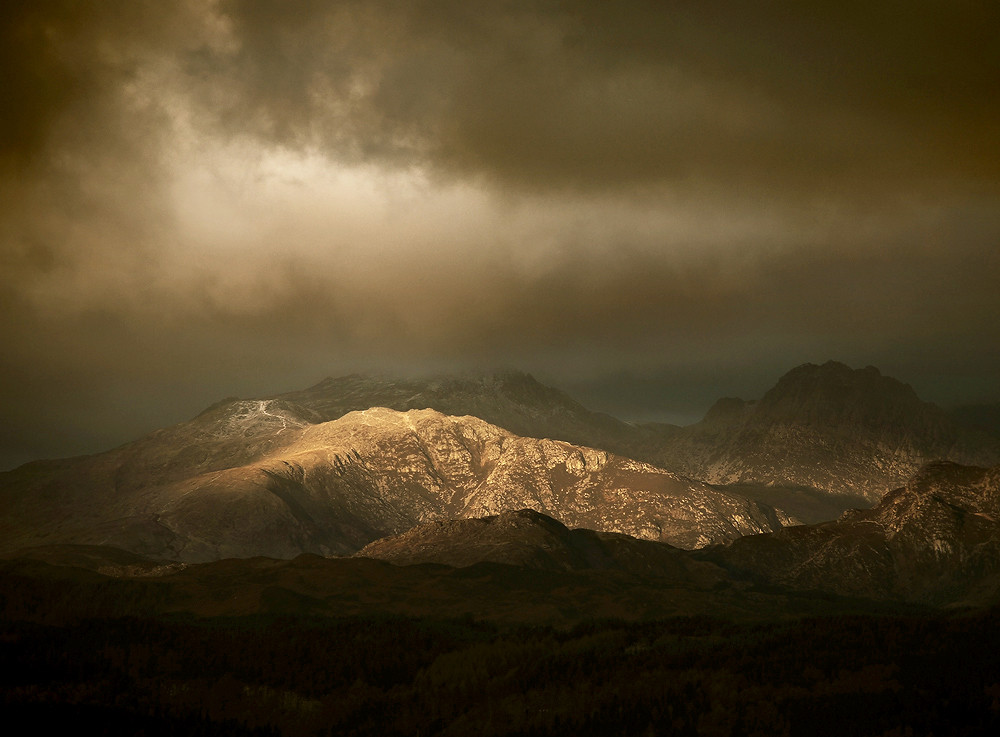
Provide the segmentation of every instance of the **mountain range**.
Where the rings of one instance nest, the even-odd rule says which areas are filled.
[[[135,554],[152,563],[106,563],[105,570],[171,570],[169,561],[196,563],[234,557],[356,554],[404,563],[460,565],[483,562],[563,570],[614,570],[634,575],[671,569],[674,576],[697,560],[725,576],[769,586],[815,589],[833,594],[908,601],[969,601],[992,597],[992,507],[973,504],[975,494],[994,494],[994,471],[963,471],[959,463],[1000,464],[1000,440],[983,430],[965,427],[942,410],[919,399],[911,388],[870,368],[857,370],[832,362],[794,368],[757,402],[723,398],[693,426],[632,425],[587,409],[563,393],[518,372],[399,380],[354,375],[325,381],[305,390],[251,400],[225,399],[191,420],[96,456],[31,463],[0,475],[0,551],[9,557],[30,548],[61,557],[70,545],[112,550],[115,561]],[[944,500],[909,504],[905,523],[897,519],[902,499]],[[681,549],[702,549],[701,558],[678,557]],[[930,545],[937,569],[917,553]],[[872,505],[834,520],[846,507]],[[971,571],[965,579],[946,572],[956,567]],[[871,572],[870,578],[850,573],[852,566]],[[911,572],[904,561],[922,561]]]
[[[870,367],[856,370],[831,360],[823,365],[804,364],[789,371],[759,400],[719,399],[701,422],[685,427],[658,423],[630,424],[588,409],[564,393],[540,383],[528,374],[511,371],[483,375],[441,376],[416,379],[353,375],[328,379],[308,389],[273,397],[306,408],[324,420],[336,419],[347,412],[379,406],[400,410],[432,408],[450,416],[473,415],[522,436],[555,439],[602,449],[719,486],[740,486],[731,490],[779,506],[808,497],[828,515],[840,499],[836,514],[855,505],[871,505],[889,490],[903,483],[924,464],[938,459],[983,466],[1000,462],[1000,438],[980,418],[988,409],[949,412],[919,399],[913,388]]]
[[[4,549],[62,543],[110,545],[144,555],[191,562],[258,555],[286,558],[302,553],[349,554],[381,536],[403,532],[425,521],[481,516],[533,506],[569,524],[670,542],[689,548],[779,528],[790,519],[770,507],[625,457],[560,441],[521,437],[474,417],[451,417],[432,410],[397,411],[380,407],[353,412],[328,422],[319,421],[312,411],[283,399],[223,402],[189,422],[159,432],[108,453],[73,461],[30,464],[6,475],[2,492]]]
[[[0,556],[0,587],[6,594],[0,606],[37,618],[37,601],[48,600],[60,611],[91,612],[89,616],[181,612],[213,616],[270,612],[344,614],[401,613],[442,616],[474,615],[520,621],[606,616],[642,618],[684,613],[757,619],[839,612],[918,611],[993,607],[1000,601],[1000,466],[986,469],[943,462],[930,464],[871,509],[854,511],[830,523],[794,526],[692,551],[620,534],[569,527],[531,508],[478,518],[432,521],[370,543],[352,557],[325,558],[305,553],[289,561],[259,556],[191,564],[152,559],[102,545],[42,545]]]

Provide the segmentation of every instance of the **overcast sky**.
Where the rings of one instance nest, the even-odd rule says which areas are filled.
[[[697,419],[718,395],[758,396],[793,365],[838,359],[858,368],[872,363],[940,404],[1000,399],[1000,3],[974,1],[616,2],[142,1],[11,0],[0,8],[0,469],[34,458],[98,451],[195,414],[222,396],[271,394],[356,370],[419,372],[494,366],[519,367],[628,418]]]

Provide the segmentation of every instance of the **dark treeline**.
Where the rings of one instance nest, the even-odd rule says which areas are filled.
[[[8,620],[0,624],[0,701],[7,716],[22,716],[37,730],[90,727],[89,731],[121,734],[444,735],[971,735],[1000,734],[1000,611],[964,617],[840,616],[774,624],[737,624],[705,618],[683,618],[641,623],[602,621],[562,628],[486,624],[466,619],[256,617],[236,619],[85,619],[56,624]]]

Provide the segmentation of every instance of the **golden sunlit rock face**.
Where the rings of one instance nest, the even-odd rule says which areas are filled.
[[[353,371],[419,372],[502,366],[529,369],[627,419],[699,418],[718,395],[756,396],[787,366],[836,357],[856,365],[877,364],[938,403],[997,402],[998,276],[1000,149],[995,131],[1000,73],[992,31],[1000,22],[993,4],[864,7],[783,2],[753,9],[723,0],[684,7],[641,2],[545,4],[479,3],[474,13],[460,3],[183,1],[61,3],[4,3],[0,18],[0,343],[0,468],[38,457],[96,451],[188,417],[221,395],[266,395]]]
[[[5,514],[5,552],[29,546],[60,544],[108,545],[157,558],[195,562],[260,555],[287,558],[303,553],[346,555],[385,535],[404,532],[424,521],[479,517],[529,507],[573,525],[694,548],[779,528],[786,519],[775,509],[643,463],[561,441],[520,437],[473,417],[449,417],[433,410],[397,411],[379,407],[349,413],[334,421],[314,423],[309,411],[277,400],[225,403],[189,422],[113,451],[73,463],[12,474],[0,497]]]

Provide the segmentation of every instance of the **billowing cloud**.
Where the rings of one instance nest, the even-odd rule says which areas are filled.
[[[493,3],[227,0],[171,3],[42,1],[3,4],[0,18],[0,322],[4,465],[41,455],[94,450],[183,417],[222,395],[287,390],[339,371],[370,368],[409,371],[503,364],[520,366],[586,391],[614,376],[649,389],[652,407],[627,407],[634,416],[694,412],[715,394],[757,391],[792,364],[831,358],[879,366],[943,401],[997,400],[1000,303],[1000,179],[998,9],[979,3],[817,3],[501,2]]]

